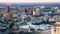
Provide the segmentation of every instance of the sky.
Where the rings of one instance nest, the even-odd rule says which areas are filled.
[[[46,3],[49,2],[60,2],[60,0],[0,0],[0,4],[1,2],[8,3],[23,3],[34,2]]]

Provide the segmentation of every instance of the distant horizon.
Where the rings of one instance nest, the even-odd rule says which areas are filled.
[[[10,3],[0,2],[0,4],[8,4],[6,5],[13,4],[60,4],[60,2],[43,2],[45,3],[41,2],[30,2],[32,3],[28,2],[18,3]]]
[[[0,8],[1,6],[4,7],[6,5],[12,6],[10,5],[15,6],[19,6],[24,7],[28,7],[33,6],[31,7],[36,6],[42,6],[53,7],[59,7],[60,9],[60,2],[58,2],[46,3],[35,2],[31,3],[0,3]]]
[[[25,3],[31,2],[29,3],[34,2],[44,2],[42,3],[49,2],[60,2],[60,0],[0,0],[0,2],[11,3],[24,3],[27,2]]]
[[[1,5],[1,3],[4,4],[12,4],[10,3],[14,4],[25,3],[23,4],[28,3],[60,3],[60,2],[21,2],[15,3],[17,2],[10,2],[12,3],[8,2],[0,2]]]

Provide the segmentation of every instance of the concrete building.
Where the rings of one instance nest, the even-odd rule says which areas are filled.
[[[3,15],[5,20],[7,21],[11,20],[9,21],[13,21],[13,13],[9,11],[9,6],[7,4],[5,7],[5,11]]]
[[[60,22],[56,22],[54,25],[54,26],[51,31],[51,34],[60,34]]]
[[[34,8],[33,15],[40,15],[40,9],[38,8]]]
[[[58,9],[57,8],[57,12],[60,13],[60,10]]]
[[[57,22],[60,22],[60,16],[57,16],[56,19]]]
[[[7,4],[5,7],[5,13],[9,13],[9,6]]]
[[[22,14],[26,15],[27,9],[22,9]]]
[[[33,11],[33,15],[35,15],[35,11]]]
[[[35,14],[38,15],[40,15],[40,9],[38,8],[36,8]]]
[[[30,6],[27,10],[27,14],[30,15],[34,14],[33,13],[33,8],[31,7]]]
[[[4,15],[3,15],[6,21],[7,20],[9,19],[9,7],[8,4],[5,8]]]

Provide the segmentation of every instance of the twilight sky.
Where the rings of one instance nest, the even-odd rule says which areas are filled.
[[[11,3],[15,3],[15,2],[19,3],[23,3],[26,2],[24,3],[33,2],[42,2],[40,3],[49,2],[60,2],[60,0],[0,0],[0,2]]]

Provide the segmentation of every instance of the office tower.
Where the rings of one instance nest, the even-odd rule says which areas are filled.
[[[33,11],[33,15],[35,15],[35,11]]]
[[[5,13],[9,13],[9,6],[7,4],[5,7]]]
[[[54,26],[51,31],[51,34],[60,34],[60,22],[56,22],[54,25]]]
[[[57,13],[60,13],[60,9],[57,9]]]
[[[38,8],[36,8],[35,13],[35,15],[40,15],[40,9]]]
[[[6,4],[5,9],[4,15],[3,15],[5,20],[8,21],[12,21],[13,19],[13,13],[9,11],[10,9],[11,8],[7,5]]]
[[[7,4],[5,7],[4,16],[5,20],[8,20],[9,18],[9,6]]]
[[[22,9],[22,14],[26,15],[27,10],[26,9]]]
[[[33,15],[33,9],[34,8],[31,7],[27,8],[27,15]]]

